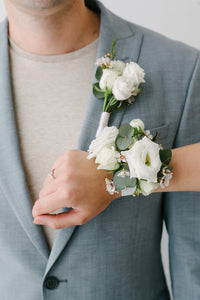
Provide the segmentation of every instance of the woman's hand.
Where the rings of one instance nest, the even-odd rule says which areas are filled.
[[[70,150],[60,156],[52,166],[54,178],[47,176],[44,182],[44,186],[39,195],[39,199],[36,201],[32,211],[35,224],[46,225],[56,229],[68,227],[76,225],[81,225],[87,222],[101,212],[116,198],[120,197],[121,193],[115,193],[114,195],[110,195],[106,190],[105,178],[112,178],[112,174],[104,170],[97,170],[97,166],[94,159],[87,160],[88,153],[78,150]],[[71,208],[70,212],[65,212],[58,214],[51,214],[52,212],[65,207]]]

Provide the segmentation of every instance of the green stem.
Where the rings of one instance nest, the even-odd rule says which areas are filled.
[[[116,103],[116,100],[114,96],[112,96],[108,104],[107,103],[106,111],[108,111],[110,107]]]
[[[112,111],[113,112],[111,113],[116,112],[122,109],[126,109],[125,108],[124,106],[121,107],[116,109]]]
[[[109,96],[106,92],[105,96],[103,110],[103,112],[106,112],[107,110],[106,111],[108,99]]]
[[[111,59],[112,61],[115,57],[115,55],[114,48],[117,41],[117,38],[115,37],[112,44],[111,49]]]

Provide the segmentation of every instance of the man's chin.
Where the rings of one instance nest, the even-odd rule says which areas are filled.
[[[28,13],[34,15],[51,15],[51,14],[56,12],[57,11],[65,9],[66,10],[70,10],[73,5],[75,1],[73,0],[7,0],[5,1],[9,2],[20,10]]]

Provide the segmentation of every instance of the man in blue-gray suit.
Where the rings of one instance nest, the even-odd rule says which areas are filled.
[[[94,161],[86,159],[88,146],[95,135],[102,109],[102,101],[94,98],[91,93],[88,103],[85,102],[93,78],[95,58],[100,57],[109,51],[114,37],[119,38],[116,47],[117,59],[125,61],[136,61],[146,71],[145,81],[137,100],[128,110],[121,110],[112,115],[109,124],[119,127],[120,123],[126,123],[135,118],[141,118],[152,134],[158,130],[160,134],[159,141],[166,147],[176,147],[200,141],[199,121],[200,113],[200,69],[199,52],[192,48],[120,19],[109,11],[100,2],[77,0],[43,0],[39,1],[19,0],[5,0],[8,18],[0,24],[0,227],[0,299],[5,300],[55,300],[170,300],[163,270],[160,251],[163,218],[166,223],[169,235],[170,267],[174,300],[200,300],[200,199],[198,193],[184,193],[153,194],[148,197],[112,196],[105,191],[104,172],[97,171]],[[78,143],[78,150],[66,151],[72,144],[79,122],[82,127]],[[41,180],[47,172],[46,165],[54,170],[45,180],[43,188]],[[63,207],[65,211],[57,215],[48,214]],[[78,121],[85,115],[83,125]],[[32,207],[34,222],[43,226],[33,225]]]

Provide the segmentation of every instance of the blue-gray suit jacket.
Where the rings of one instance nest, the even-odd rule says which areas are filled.
[[[31,211],[32,207],[20,156],[13,109],[9,67],[7,29],[6,19],[0,26],[0,300],[7,300],[123,300],[165,300],[169,299],[161,258],[160,247],[163,219],[165,219],[169,234],[169,244],[172,285],[175,300],[200,300],[200,200],[199,193],[170,193],[163,195],[159,193],[146,197],[140,196],[135,198],[128,196],[116,200],[104,211],[84,225],[58,230],[51,254],[50,253],[40,227],[33,224]],[[118,40],[116,47],[117,58],[126,61],[137,61],[146,71],[146,80],[136,101],[128,110],[119,111],[111,116],[110,125],[118,126],[122,123],[129,122],[134,118],[141,118],[149,129],[160,132],[160,141],[164,147],[176,147],[200,141],[200,75],[199,52],[192,48],[120,19],[107,10],[103,5],[99,4],[101,12],[101,23],[98,58],[109,51],[114,37],[117,36]],[[79,142],[79,149],[86,150],[95,135],[103,105],[102,101],[94,98],[91,94]]]

